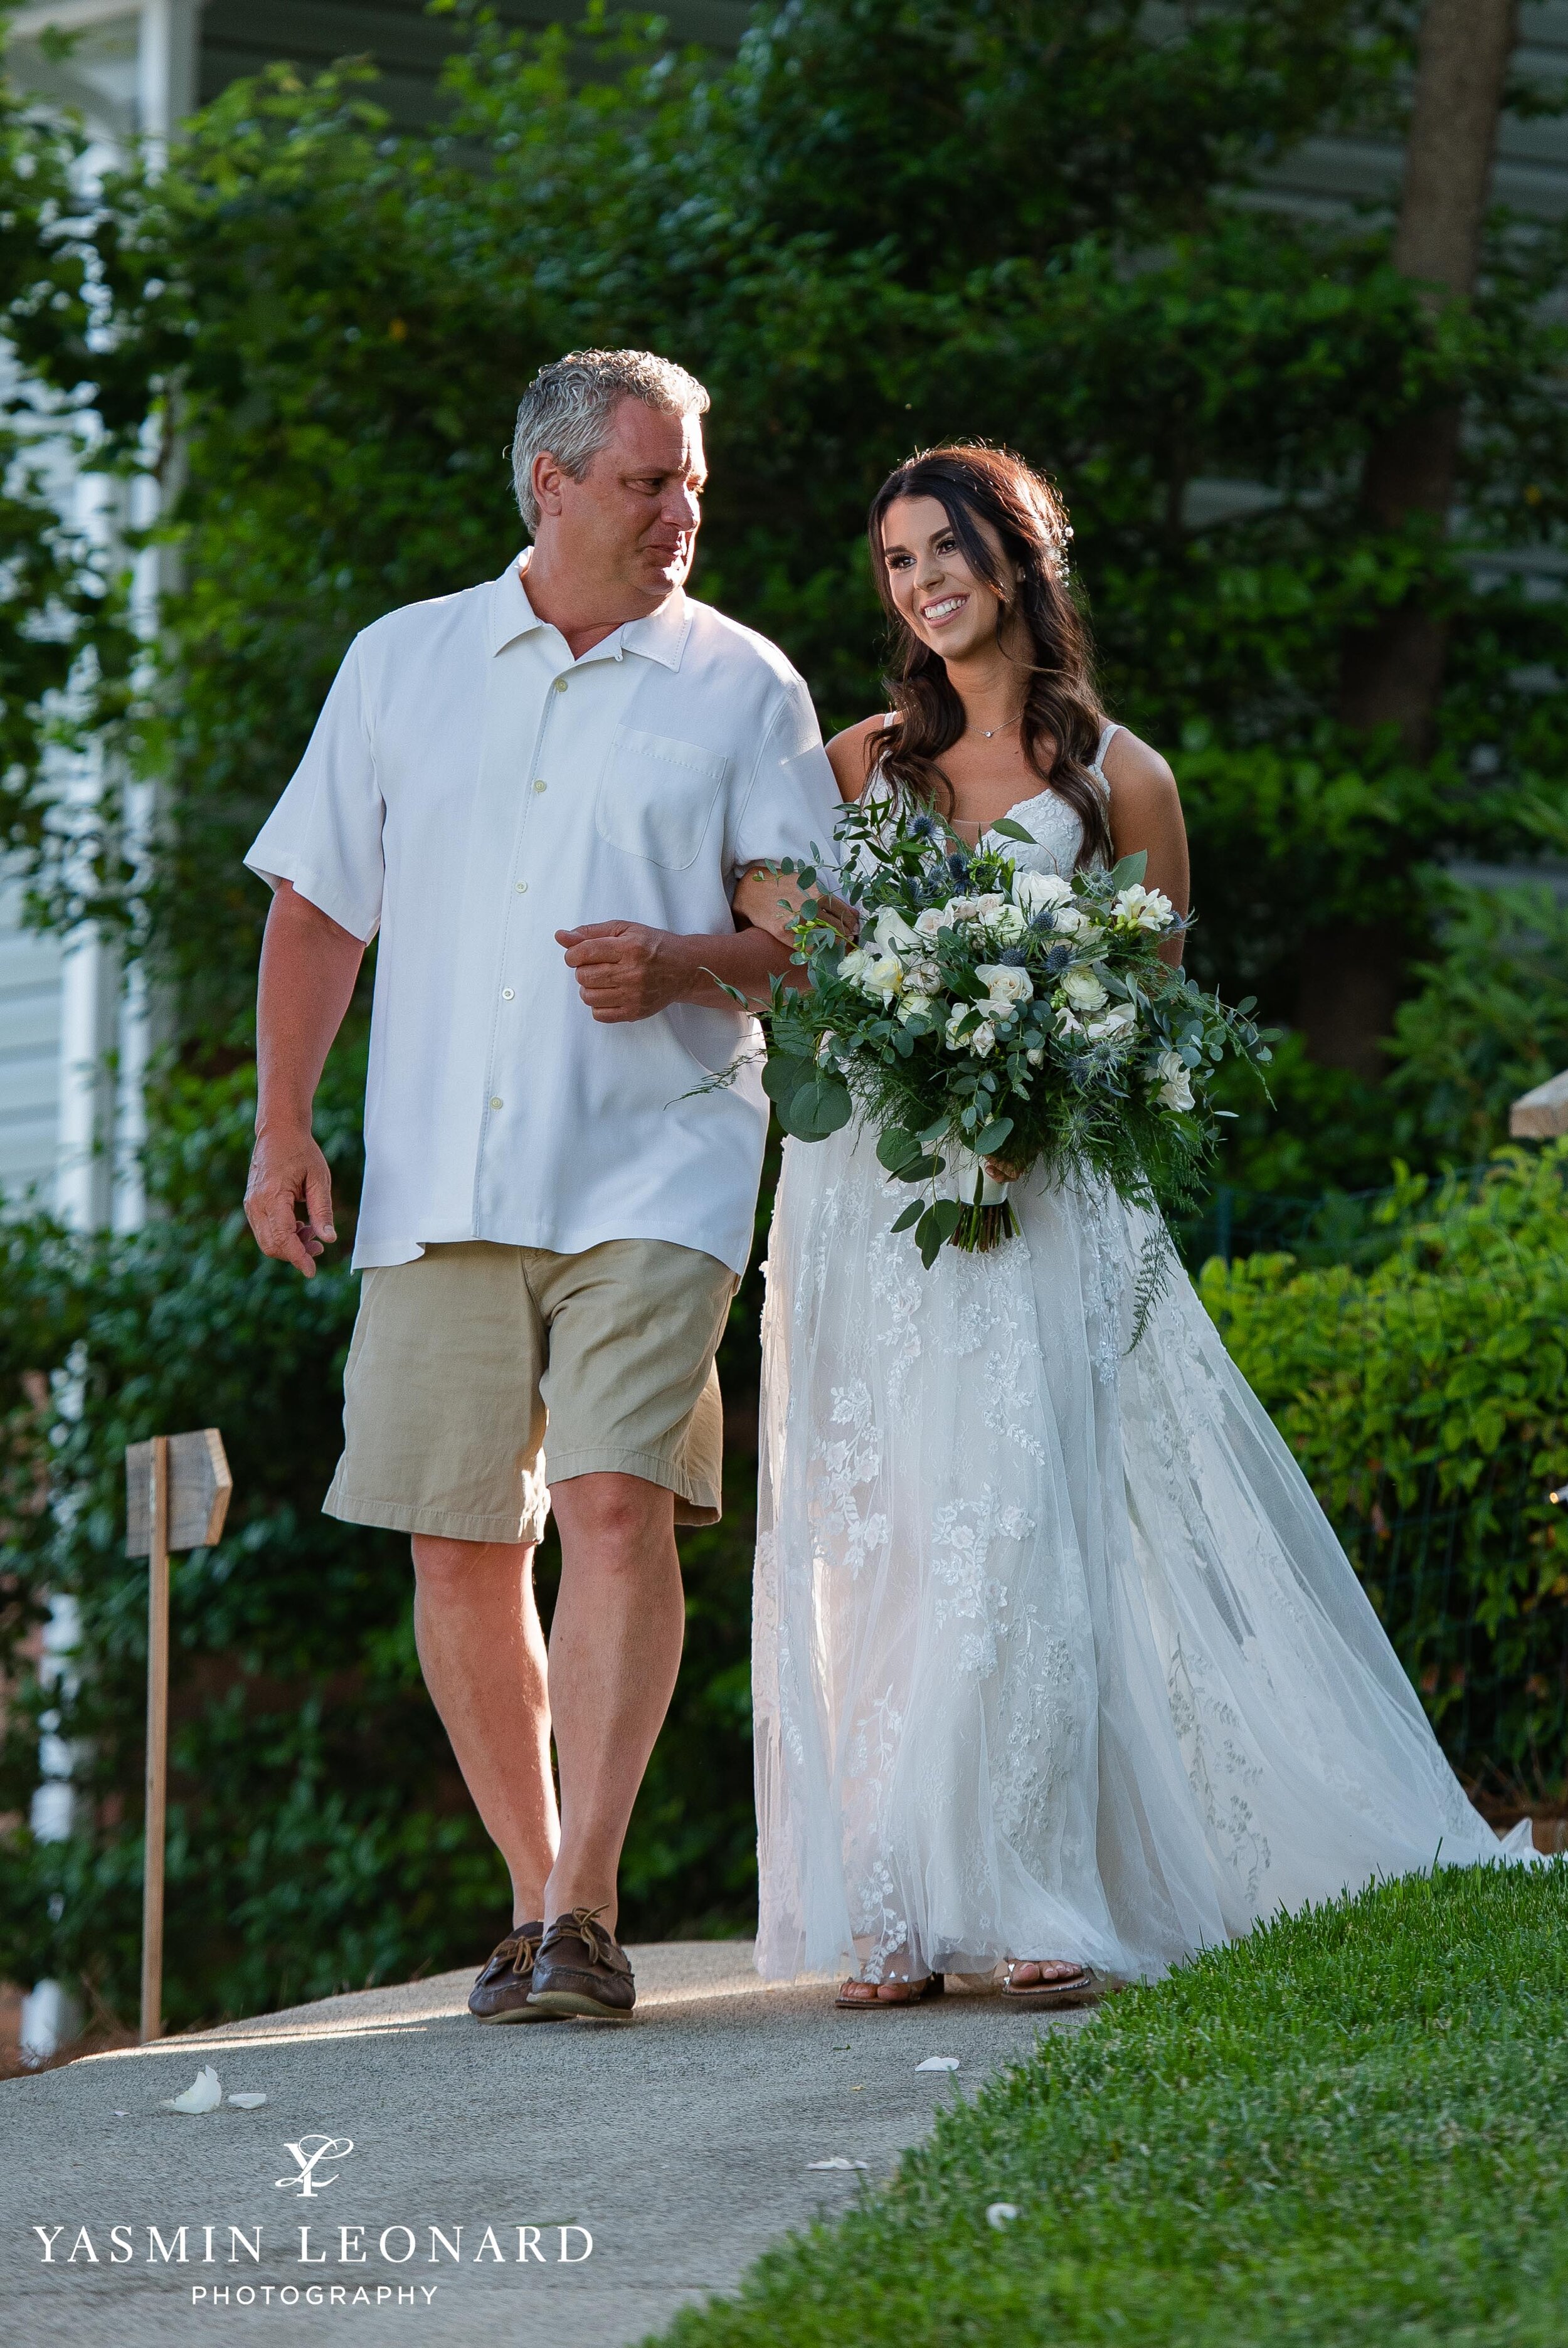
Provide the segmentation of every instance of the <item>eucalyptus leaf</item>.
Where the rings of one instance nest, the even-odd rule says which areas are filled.
[[[977,1155],[984,1157],[990,1156],[1001,1149],[1015,1129],[1015,1118],[1005,1115],[995,1119],[977,1136],[974,1146]]]
[[[1006,838],[1031,846],[1038,845],[1034,836],[1011,818],[1005,817],[987,827],[990,831]]]
[[[775,1102],[781,1127],[788,1135],[802,1140],[821,1140],[843,1128],[852,1113],[852,1099],[847,1086],[839,1078],[819,1070],[792,1094],[787,1102]]]
[[[899,1233],[910,1229],[918,1221],[925,1210],[922,1201],[917,1199],[903,1210],[891,1227],[892,1233]]]
[[[781,1110],[784,1105],[803,1084],[810,1082],[818,1072],[814,1060],[777,1050],[769,1053],[763,1070],[762,1081],[765,1093]]]
[[[1119,891],[1144,881],[1149,859],[1145,850],[1120,859],[1112,870],[1109,878],[1112,886]]]
[[[922,1160],[923,1155],[919,1141],[904,1128],[896,1125],[884,1128],[876,1143],[876,1158],[888,1171],[896,1174],[911,1162]]]

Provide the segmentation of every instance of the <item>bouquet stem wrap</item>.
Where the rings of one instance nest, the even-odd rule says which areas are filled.
[[[964,1211],[950,1243],[969,1252],[988,1252],[1017,1235],[1019,1226],[1010,1200],[1010,1182],[997,1179],[975,1154],[959,1147],[949,1153],[952,1168],[956,1176],[955,1195]]]

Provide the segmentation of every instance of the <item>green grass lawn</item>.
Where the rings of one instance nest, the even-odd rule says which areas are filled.
[[[842,2220],[796,2238],[758,2263],[737,2298],[682,2316],[663,2337],[676,2348],[730,2348],[730,2343],[1176,2343],[1190,2348],[1275,2348],[1275,2343],[1473,2342],[1559,2348],[1568,2340],[1568,1865],[1542,1869],[1440,1869],[1264,1928],[1166,1980],[1113,1999],[1088,2030],[1047,2038],[1030,2059],[940,2116],[931,2139]],[[1020,2211],[1004,2231],[987,2225],[986,2207],[1004,2200]]]

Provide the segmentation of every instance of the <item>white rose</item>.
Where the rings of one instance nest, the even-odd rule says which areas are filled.
[[[945,1026],[945,1039],[948,1048],[957,1050],[964,1048],[965,1039],[960,1032],[961,1024],[968,1014],[971,1005],[959,1004],[950,1014]]]
[[[1033,998],[1034,988],[1028,972],[1020,966],[1006,964],[976,965],[976,974],[986,987],[990,1000],[987,1012],[1005,1011]]]
[[[838,976],[845,982],[852,983],[861,983],[873,958],[866,949],[856,947],[844,955],[839,965]]]
[[[882,953],[909,953],[918,951],[920,941],[911,924],[894,908],[884,908],[875,917],[870,927],[871,942]]]
[[[908,963],[905,972],[905,987],[923,994],[934,994],[942,990],[943,973],[939,963],[928,960],[919,960]]]
[[[1059,992],[1077,1012],[1093,1013],[1102,1009],[1109,998],[1106,990],[1091,968],[1080,967],[1068,970],[1061,978]]]
[[[907,1024],[915,1017],[928,1015],[934,1007],[933,997],[927,994],[912,990],[904,992],[901,996],[897,1015],[902,1024]]]
[[[1135,1023],[1137,1014],[1130,1004],[1117,1004],[1088,1022],[1086,1032],[1092,1041],[1109,1040],[1131,1028]]]
[[[971,1032],[967,1039],[968,1045],[977,1056],[986,1057],[995,1047],[996,1038],[995,1027],[987,1019],[982,1019]]]
[[[1161,1105],[1175,1111],[1188,1111],[1194,1106],[1190,1073],[1180,1054],[1171,1048],[1161,1053],[1157,1066],[1157,1074],[1160,1080],[1158,1097]]]
[[[1114,901],[1113,911],[1118,920],[1128,927],[1157,932],[1171,927],[1174,919],[1173,907],[1169,898],[1161,891],[1146,890],[1141,884],[1133,884],[1119,891]]]
[[[1015,904],[1004,903],[985,923],[987,934],[1004,944],[1015,944],[1026,934],[1027,924],[1023,912]]]
[[[868,994],[880,995],[884,1004],[889,1003],[903,983],[903,966],[895,954],[884,953],[873,956],[860,983]]]
[[[1006,901],[1000,892],[985,892],[972,901],[975,910],[975,917],[985,922],[991,922],[1001,910]]]
[[[1037,1046],[1029,1049],[1026,1054],[1026,1058],[1028,1065],[1037,1068],[1043,1065],[1045,1057],[1044,1046]]]
[[[975,897],[954,897],[944,910],[950,923],[965,922],[982,918],[984,900]]]
[[[1055,910],[1053,926],[1057,932],[1066,935],[1080,935],[1089,932],[1096,926],[1090,915],[1077,904],[1062,904]]]
[[[1027,917],[1031,917],[1070,901],[1073,894],[1070,883],[1058,874],[1026,871],[1016,875],[1012,892],[1015,902]]]
[[[913,926],[920,938],[929,941],[935,939],[953,923],[953,908],[950,904],[940,908],[929,907],[920,912]]]

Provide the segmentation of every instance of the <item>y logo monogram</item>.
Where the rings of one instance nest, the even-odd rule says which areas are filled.
[[[315,2175],[318,2165],[326,2157],[345,2158],[355,2150],[352,2139],[337,2139],[323,2135],[305,2136],[299,2143],[287,2142],[284,2148],[293,2156],[298,2167],[298,2174],[275,2180],[276,2188],[295,2191],[304,2199],[313,2198],[325,2186],[336,2181],[336,2175],[320,2178]]]

